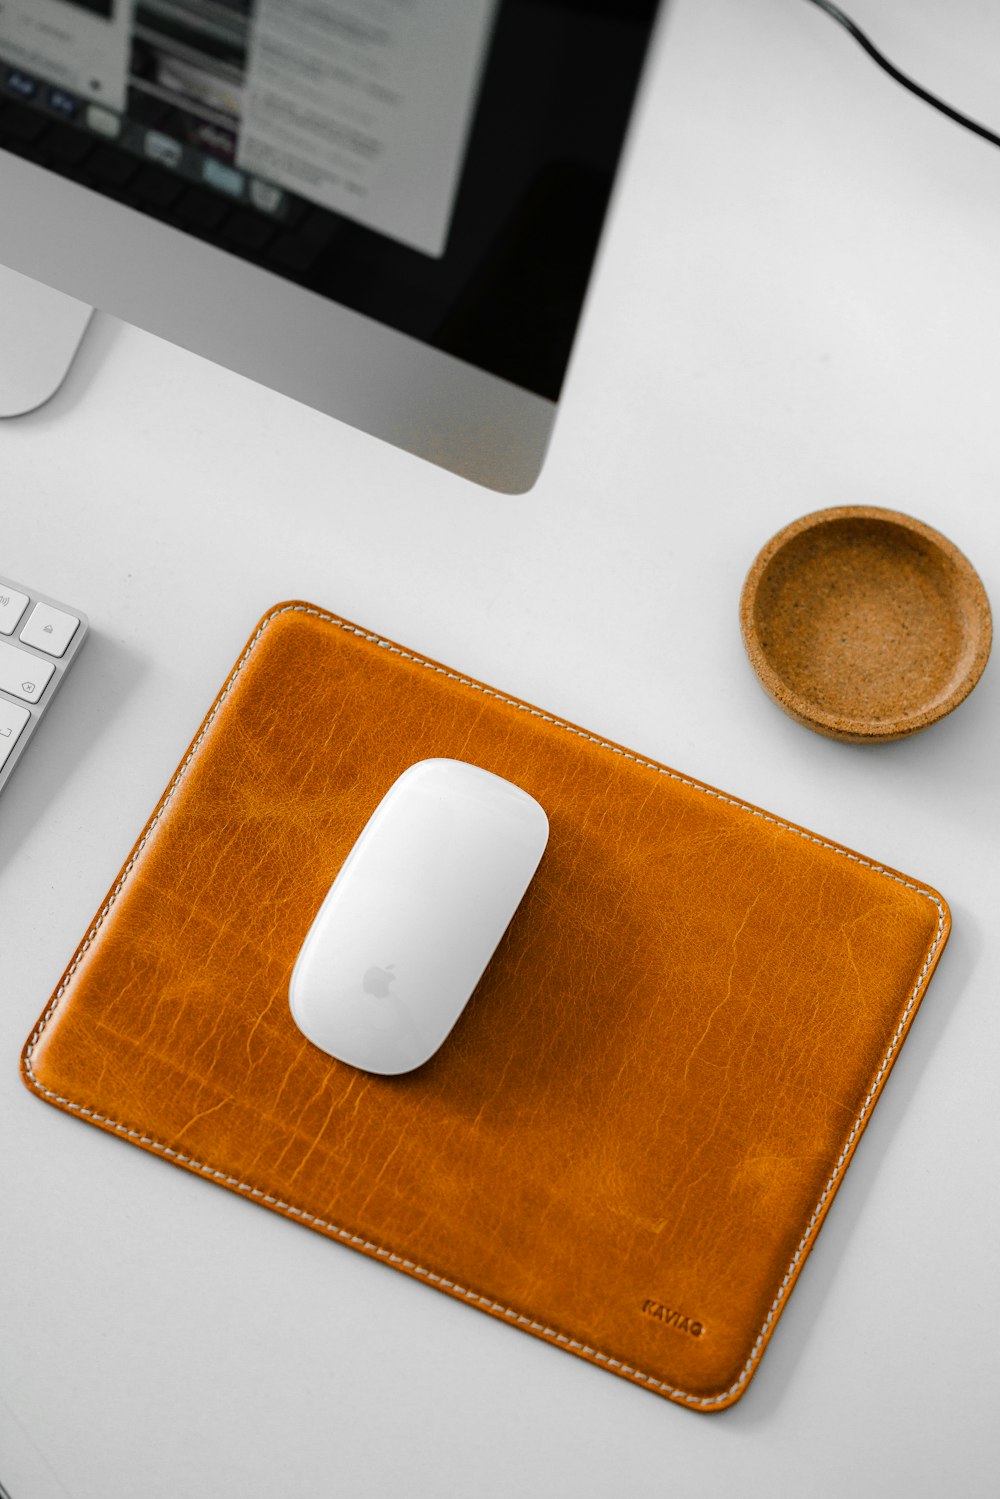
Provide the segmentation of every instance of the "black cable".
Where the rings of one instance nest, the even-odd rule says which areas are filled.
[[[828,0],[809,0],[842,26],[857,41],[873,60],[897,82],[956,123],[968,129],[996,146],[1000,147],[1000,136],[992,131],[956,110],[905,75],[886,58],[852,20]]]

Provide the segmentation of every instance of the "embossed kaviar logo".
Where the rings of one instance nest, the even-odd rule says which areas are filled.
[[[698,1338],[704,1336],[706,1331],[704,1324],[679,1310],[654,1299],[648,1298],[643,1302],[641,1310],[643,1314],[661,1322],[679,1332]]]

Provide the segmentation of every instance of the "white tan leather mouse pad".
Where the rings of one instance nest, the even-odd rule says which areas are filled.
[[[23,1052],[24,1081],[43,1098],[83,1119],[668,1398],[707,1412],[729,1405],[745,1392],[891,1069],[949,932],[948,908],[930,887],[305,604],[286,603],[263,618],[97,914]],[[423,1067],[401,1077],[373,1077],[325,1055],[298,1030],[288,1008],[289,975],[310,922],[359,832],[392,781],[417,759],[461,758],[515,781],[547,810],[551,837],[540,867],[476,992],[442,1049]]]

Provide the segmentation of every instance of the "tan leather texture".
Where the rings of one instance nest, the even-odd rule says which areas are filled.
[[[743,1394],[826,1214],[943,948],[951,922],[940,895],[918,882],[303,603],[276,605],[256,630],[81,944],[23,1053],[24,1081],[49,1102],[658,1393],[704,1412],[723,1408]],[[363,825],[393,780],[412,762],[437,755],[466,759],[511,779],[537,798],[550,816],[550,841],[535,879],[457,1027],[431,1062],[404,1077],[374,1078],[328,1058],[295,1028],[286,997],[294,959],[322,899]]]

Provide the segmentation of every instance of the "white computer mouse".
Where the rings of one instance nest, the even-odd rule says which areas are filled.
[[[548,820],[539,802],[514,784],[474,765],[452,759],[430,759],[413,764],[394,782],[360,834],[307,933],[291,977],[289,995],[292,1017],[309,1040],[337,1059],[370,1072],[389,1075],[407,1072],[427,1061],[441,1046],[464,1008],[533,877],[548,840]]]

